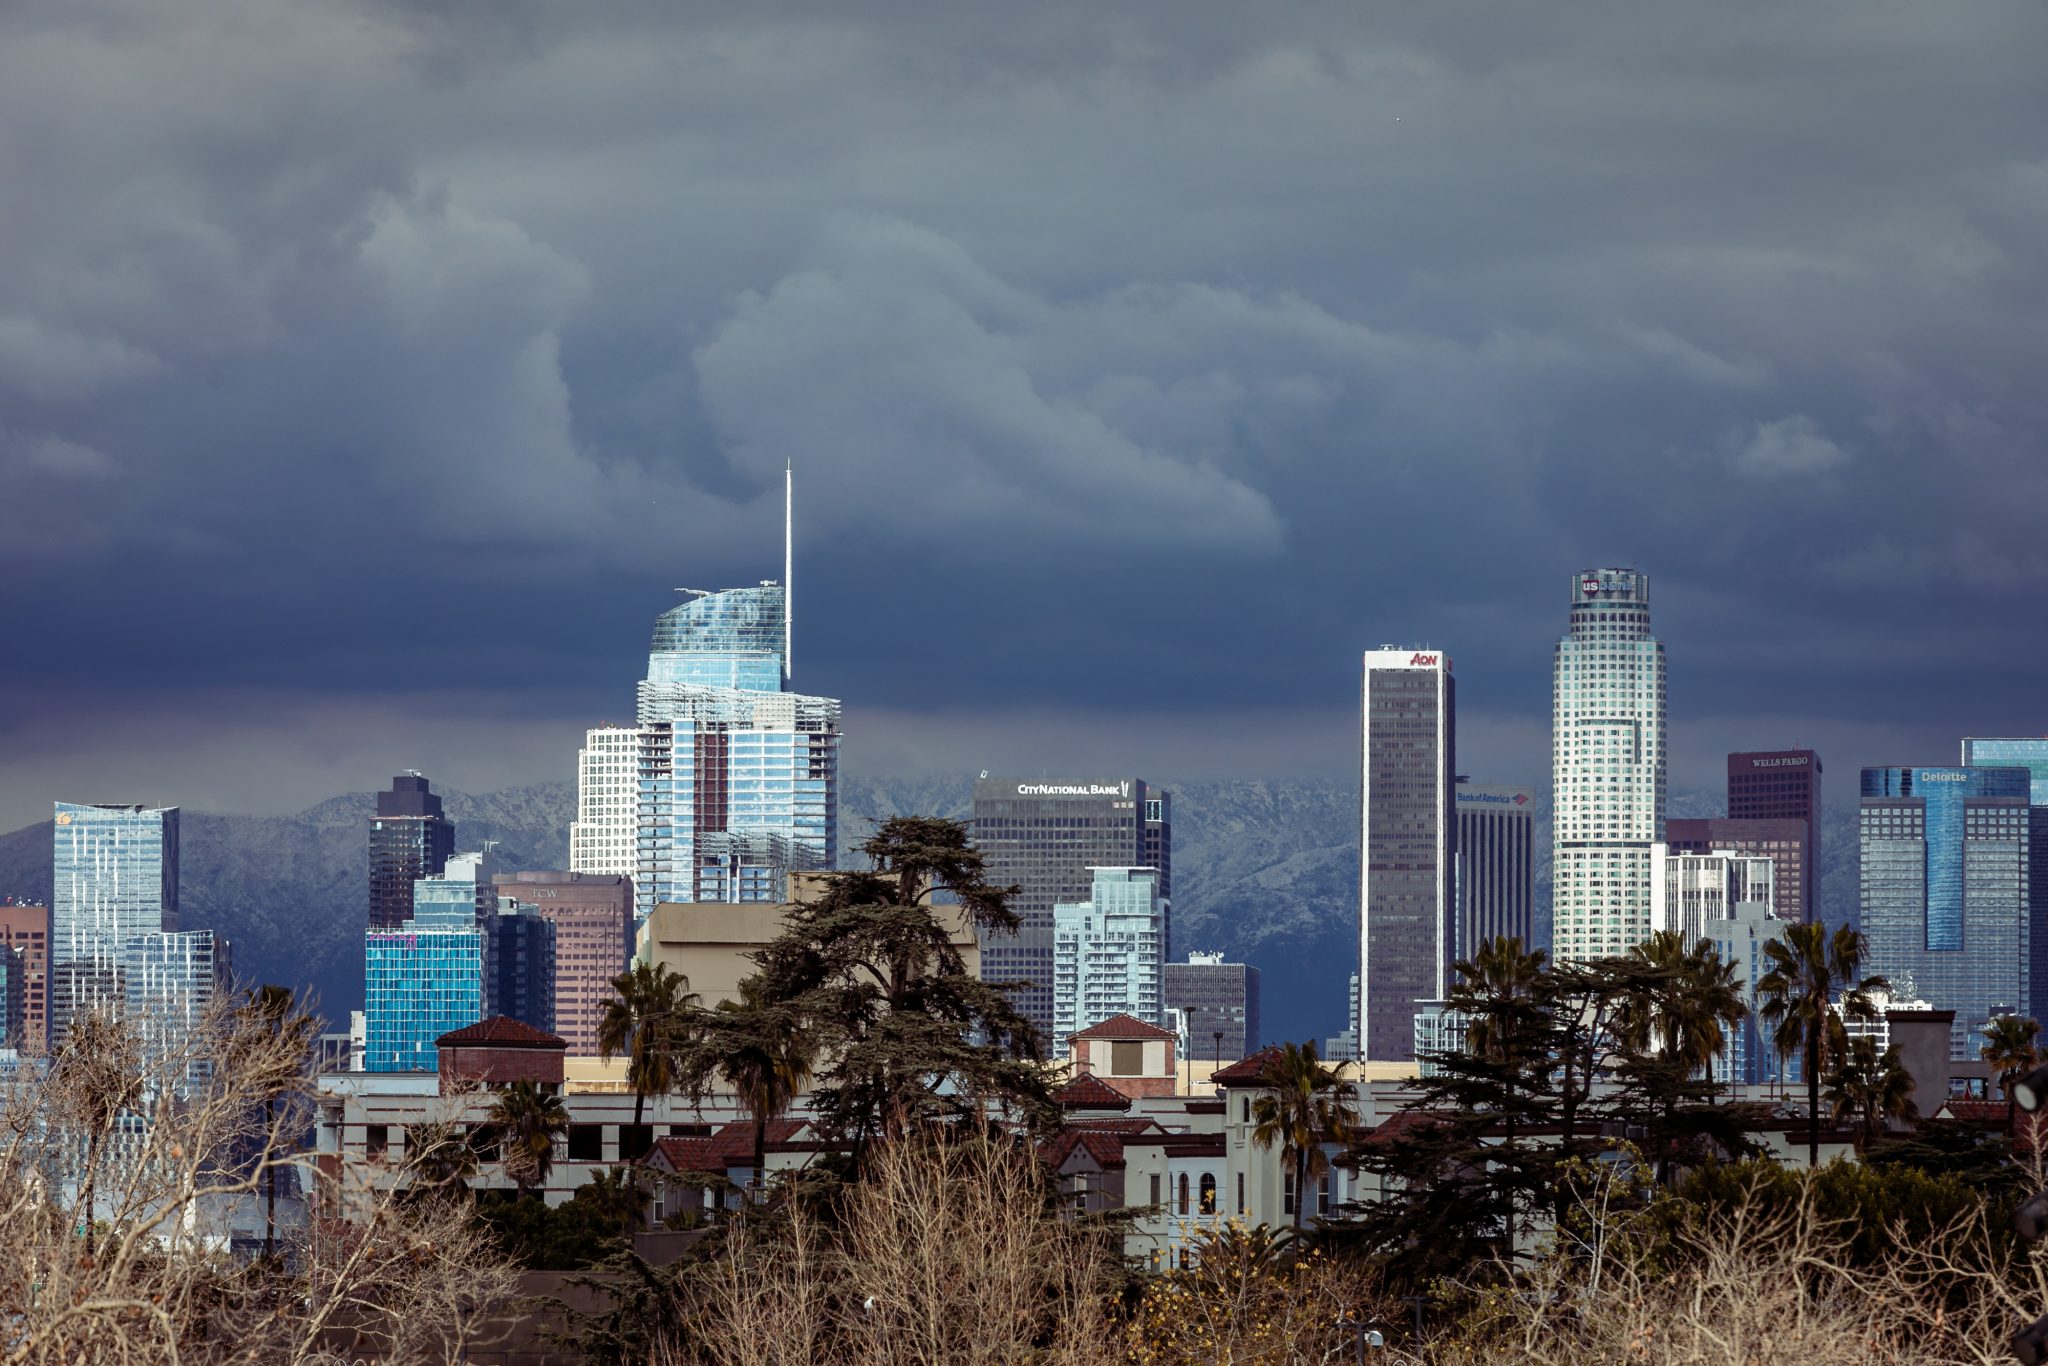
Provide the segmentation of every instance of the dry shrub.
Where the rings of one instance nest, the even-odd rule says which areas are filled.
[[[871,1154],[865,1182],[845,1190],[834,1228],[798,1201],[788,1202],[781,1219],[732,1228],[724,1254],[687,1281],[689,1340],[661,1344],[660,1359],[725,1366],[841,1366],[990,1366],[1025,1361],[1059,1366],[1109,1361],[1115,1332],[1106,1315],[1120,1269],[1114,1238],[1064,1219],[1049,1207],[1045,1174],[1030,1153],[978,1140],[926,1140],[891,1144]]]
[[[1156,1278],[1146,1289],[1125,1334],[1125,1360],[1138,1366],[1297,1366],[1352,1361],[1359,1350],[1361,1327],[1387,1324],[1391,1309],[1375,1279],[1356,1263],[1335,1261],[1313,1246],[1294,1256],[1282,1234],[1233,1219],[1219,1230],[1194,1234],[1192,1266]]]
[[[355,1221],[316,1217],[307,1228],[279,1229],[275,1260],[236,1258],[208,1222],[229,1201],[261,1203],[269,1173],[306,1162],[293,1143],[309,1104],[303,1032],[225,1003],[189,1028],[180,1020],[134,1019],[101,1007],[82,1012],[47,1075],[25,1069],[6,1085],[0,1109],[0,1363],[79,1366],[101,1363],[323,1363],[369,1355],[389,1364],[464,1360],[479,1326],[510,1297],[514,1273],[473,1225],[461,1200],[409,1200],[389,1181],[372,1188],[322,1191],[322,1208],[334,1209],[346,1193]]]
[[[1743,1203],[1687,1226],[1674,1246],[1609,1228],[1594,1242],[1582,1239],[1536,1266],[1513,1290],[1487,1291],[1455,1330],[1435,1343],[1427,1359],[1447,1363],[1532,1363],[1536,1366],[1589,1366],[1593,1363],[1644,1363],[1648,1366],[1980,1366],[2009,1360],[2010,1334],[2048,1306],[2048,1281],[2038,1256],[2012,1266],[1989,1245],[1981,1219],[1963,1218],[1915,1245],[1899,1240],[1893,1253],[1875,1266],[1850,1260],[1851,1231],[1818,1217],[1810,1199],[1790,1208],[1765,1209],[1762,1202]]]

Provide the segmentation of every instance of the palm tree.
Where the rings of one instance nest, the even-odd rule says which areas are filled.
[[[1912,1099],[1913,1079],[1901,1063],[1898,1046],[1892,1044],[1880,1055],[1872,1038],[1865,1036],[1850,1041],[1842,1059],[1829,1076],[1826,1095],[1832,1118],[1837,1125],[1853,1117],[1859,1124],[1862,1142],[1867,1144],[1880,1137],[1885,1119],[1914,1117],[1918,1111]]]
[[[479,1170],[476,1151],[458,1124],[446,1121],[432,1121],[408,1127],[406,1161],[412,1188],[433,1196],[451,1196],[458,1190],[467,1190],[467,1183]]]
[[[1663,930],[1631,948],[1623,962],[1638,989],[1621,998],[1614,1017],[1617,1039],[1628,1053],[1660,1065],[1647,1070],[1644,1075],[1664,1077],[1653,1089],[1662,1092],[1663,1132],[1657,1154],[1658,1181],[1668,1184],[1672,1165],[1670,1138],[1679,1098],[1677,1087],[1708,1071],[1727,1046],[1727,1030],[1739,1025],[1749,1014],[1736,981],[1734,964],[1724,961],[1712,941],[1701,940],[1688,947],[1679,931]]]
[[[2014,1133],[2015,1119],[2014,1079],[2040,1062],[2039,1025],[2035,1020],[2008,1015],[1994,1018],[1983,1032],[1986,1040],[1979,1051],[1982,1060],[1996,1069],[2008,1104],[2006,1129],[2008,1138]]]
[[[500,1092],[488,1119],[502,1137],[506,1172],[515,1182],[523,1195],[544,1184],[553,1167],[555,1142],[569,1130],[570,1117],[561,1099],[530,1080],[519,1080]]]
[[[597,1031],[600,1055],[607,1060],[622,1054],[628,1058],[627,1079],[635,1094],[634,1130],[643,1128],[645,1099],[651,1094],[667,1094],[673,1087],[677,1073],[677,1053],[689,1041],[697,999],[688,989],[687,979],[664,965],[640,962],[613,980],[614,997],[608,1004]]]
[[[758,1193],[765,1190],[766,1129],[769,1122],[781,1116],[810,1080],[816,1047],[802,1020],[786,1003],[771,1002],[759,976],[742,981],[740,1002],[722,1002],[710,1026],[718,1074],[728,1083],[755,1124],[753,1173]]]
[[[1338,1074],[1320,1062],[1313,1041],[1298,1045],[1287,1043],[1267,1061],[1260,1080],[1269,1090],[1253,1102],[1254,1140],[1261,1148],[1282,1147],[1283,1159],[1293,1167],[1295,1194],[1293,1228],[1300,1235],[1308,1199],[1308,1181],[1329,1167],[1321,1145],[1348,1142],[1357,1117]]]
[[[1860,975],[1865,949],[1864,937],[1846,925],[1829,934],[1823,922],[1790,925],[1781,939],[1765,942],[1764,951],[1771,968],[1755,986],[1761,1020],[1773,1027],[1773,1045],[1781,1059],[1803,1056],[1809,1096],[1809,1166],[1817,1167],[1822,1074],[1831,1055],[1842,1050],[1844,1031],[1833,1007],[1838,997],[1841,1015],[1858,1019],[1874,1018],[1876,1010],[1867,993],[1890,988],[1885,977]]]
[[[264,1112],[263,1162],[266,1222],[264,1256],[274,1256],[278,1160],[275,1151],[278,1106],[303,1080],[314,1031],[313,1018],[298,1008],[293,992],[287,987],[266,984],[254,990],[236,1007],[224,1062],[231,1078],[262,1095]]]

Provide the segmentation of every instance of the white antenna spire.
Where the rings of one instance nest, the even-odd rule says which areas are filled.
[[[785,477],[785,556],[784,579],[785,601],[785,638],[783,656],[783,676],[786,683],[790,679],[793,641],[793,542],[792,538],[793,472],[790,462],[786,460]]]

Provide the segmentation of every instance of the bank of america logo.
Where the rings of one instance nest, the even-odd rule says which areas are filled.
[[[1513,799],[1514,803],[1518,806],[1524,805],[1528,802],[1529,798],[1526,793],[1516,793]]]

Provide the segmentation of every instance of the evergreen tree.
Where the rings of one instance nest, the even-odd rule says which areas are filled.
[[[764,1012],[781,1011],[803,1023],[822,1063],[812,1097],[816,1121],[827,1134],[853,1143],[858,1163],[871,1141],[901,1137],[935,1120],[986,1121],[992,1106],[1036,1126],[1049,1126],[1058,1116],[1036,1032],[1008,995],[1015,984],[984,981],[969,971],[934,894],[950,896],[968,930],[984,935],[1014,933],[1019,923],[1006,900],[1016,889],[990,886],[963,824],[939,818],[899,817],[886,821],[863,846],[870,869],[828,874],[821,895],[790,908],[784,933],[754,956],[760,968],[754,1001],[724,1023],[750,1031]]]
[[[1555,1103],[1554,999],[1541,952],[1526,951],[1517,938],[1501,937],[1480,948],[1471,961],[1455,965],[1460,980],[1446,1001],[1465,1021],[1466,1047],[1427,1053],[1406,1121],[1372,1134],[1360,1148],[1360,1166],[1382,1178],[1387,1198],[1359,1209],[1366,1242],[1392,1256],[1389,1270],[1419,1286],[1441,1276],[1463,1276],[1493,1255],[1511,1262],[1517,1237],[1532,1210],[1551,1196],[1559,1153],[1555,1143],[1530,1141],[1529,1128],[1550,1120]]]

